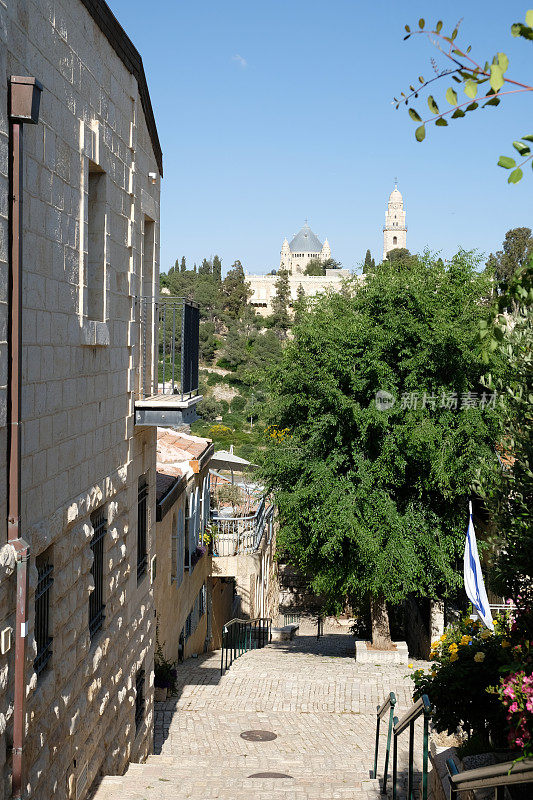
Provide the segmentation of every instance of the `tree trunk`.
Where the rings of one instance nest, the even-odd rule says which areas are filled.
[[[393,648],[390,631],[389,618],[384,595],[371,596],[370,606],[372,633],[372,646],[378,649],[389,650]]]

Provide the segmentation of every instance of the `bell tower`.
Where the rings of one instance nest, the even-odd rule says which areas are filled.
[[[407,237],[406,214],[404,207],[403,199],[395,181],[395,186],[389,197],[386,215],[385,225],[383,228],[383,260],[386,260],[388,252],[396,248],[407,248]]]

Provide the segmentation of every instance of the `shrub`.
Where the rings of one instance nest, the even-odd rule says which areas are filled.
[[[505,724],[505,714],[498,697],[487,693],[487,689],[499,680],[501,668],[509,661],[510,635],[510,619],[506,615],[496,621],[494,633],[483,627],[480,622],[465,618],[455,625],[449,626],[441,638],[432,644],[431,659],[434,663],[428,672],[417,670],[412,676],[415,683],[414,699],[418,699],[422,694],[427,694],[434,708],[433,722],[437,730],[453,733],[460,727],[466,732],[477,734],[489,744],[489,739],[495,745],[501,745]]]

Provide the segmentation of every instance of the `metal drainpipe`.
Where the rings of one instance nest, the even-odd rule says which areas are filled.
[[[10,202],[9,239],[10,262],[9,277],[8,377],[8,405],[7,412],[8,434],[8,511],[7,529],[8,541],[16,551],[17,567],[13,737],[12,798],[22,798],[23,784],[23,747],[25,731],[25,705],[26,683],[25,670],[27,626],[28,564],[30,549],[29,545],[21,536],[21,403],[22,379],[22,255],[23,127],[24,123],[36,124],[38,120],[40,96],[43,87],[33,78],[11,76],[9,84],[10,155],[9,170]]]

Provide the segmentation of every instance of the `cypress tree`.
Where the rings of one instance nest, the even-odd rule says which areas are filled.
[[[213,259],[213,275],[216,281],[220,282],[222,279],[222,267],[221,260],[218,255],[215,255]]]
[[[181,260],[181,266],[180,268],[181,272],[185,272],[186,270],[186,260],[184,255]]]

